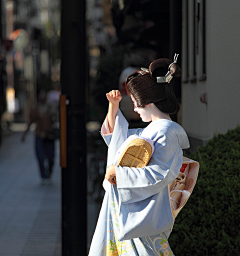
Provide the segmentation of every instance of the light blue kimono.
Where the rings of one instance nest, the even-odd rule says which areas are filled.
[[[167,241],[169,236],[174,222],[171,210],[169,197],[168,184],[176,178],[182,165],[182,149],[189,147],[189,142],[186,134],[183,128],[175,122],[164,119],[157,120],[150,123],[146,128],[136,129],[128,129],[128,123],[119,109],[116,119],[113,134],[109,135],[103,137],[109,148],[107,166],[112,164],[117,151],[125,140],[131,135],[135,134],[150,138],[154,144],[154,152],[147,166],[142,168],[116,167],[116,175],[117,185],[112,185],[105,179],[103,185],[106,192],[104,198],[98,221],[91,245],[89,256],[121,255],[130,256],[146,256],[173,255]]]

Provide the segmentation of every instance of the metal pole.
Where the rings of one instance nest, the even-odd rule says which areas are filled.
[[[170,14],[170,45],[169,50],[170,58],[173,58],[174,54],[174,53],[178,53],[179,57],[177,62],[180,67],[181,65],[181,55],[182,49],[181,51],[182,45],[182,1],[178,0],[170,0],[169,10]],[[181,79],[179,78],[175,78],[172,83],[173,89],[176,96],[180,101],[181,98]],[[177,116],[172,116],[173,120],[175,121],[179,121],[181,120],[177,120]]]
[[[2,135],[1,120],[3,112],[5,106],[4,102],[5,103],[4,91],[3,84],[2,73],[4,62],[3,64],[3,59],[4,59],[3,55],[1,54],[2,56],[0,56],[0,147],[1,145],[2,139]],[[0,46],[2,49],[2,21],[0,24]],[[2,20],[2,1],[0,1],[0,20]]]
[[[86,65],[85,14],[86,4],[86,0],[62,0],[61,5],[62,10],[61,17],[61,78],[62,94],[66,96],[65,105],[66,103],[66,118],[67,122],[66,131],[66,152],[67,156],[62,167],[62,256],[78,256],[87,254],[87,182],[86,159],[86,97],[87,70]]]

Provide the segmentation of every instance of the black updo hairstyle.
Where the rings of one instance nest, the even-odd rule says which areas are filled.
[[[129,96],[132,95],[136,101],[137,107],[145,107],[147,104],[154,103],[157,108],[162,112],[168,114],[174,114],[178,112],[180,107],[177,99],[171,87],[170,83],[157,83],[157,77],[161,76],[165,76],[168,71],[170,71],[173,77],[181,77],[181,70],[179,66],[175,63],[169,59],[163,58],[162,59],[158,59],[152,62],[149,67],[149,72],[145,71],[138,71],[134,73],[129,76],[126,81],[126,89]]]

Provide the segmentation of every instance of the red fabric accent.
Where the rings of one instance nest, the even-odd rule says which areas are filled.
[[[187,164],[183,164],[181,168],[180,167],[180,172],[184,173],[185,170],[187,166]]]
[[[123,96],[127,95],[126,87],[125,86],[125,82],[122,82],[120,86],[120,91],[122,95]]]

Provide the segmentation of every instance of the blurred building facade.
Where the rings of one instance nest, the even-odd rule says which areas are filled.
[[[121,0],[113,0],[112,7],[112,11],[113,23],[116,29],[116,33],[121,44],[130,44],[132,49],[137,48],[144,48],[146,52],[148,50],[152,50],[158,56],[162,56],[169,57],[169,15],[170,17],[169,10],[169,1],[163,0],[142,0],[138,1],[134,0],[127,1]]]
[[[162,57],[172,58],[174,54],[170,48],[170,35],[171,30],[169,29],[171,12],[170,2],[166,0],[115,0],[111,1],[105,0],[95,0],[87,3],[94,8],[89,8],[92,13],[91,26],[93,33],[89,40],[90,56],[90,63],[92,58],[95,66],[90,65],[90,91],[93,91],[92,95],[100,106],[97,110],[102,109],[101,113],[95,116],[102,118],[102,114],[106,111],[105,93],[113,89],[120,89],[125,96],[124,81],[123,74],[125,74],[124,70],[133,70],[148,66],[154,59]],[[126,108],[125,114],[129,121],[136,121],[132,106],[131,102],[122,102],[123,108]],[[94,38],[95,47],[93,47],[91,38]],[[100,24],[104,24],[104,28],[99,29]],[[181,16],[181,8],[177,11]],[[107,32],[107,36],[102,33],[103,31]],[[131,111],[127,106],[131,106]],[[95,54],[96,58],[91,57]],[[103,45],[100,40],[104,41]],[[98,30],[94,29],[98,27]],[[180,94],[177,96],[180,98]]]
[[[99,63],[100,59],[105,52],[110,50],[112,44],[116,41],[116,37],[115,28],[112,23],[111,6],[111,0],[91,0],[87,2],[87,11],[86,15],[87,23],[87,33],[88,43],[87,43],[89,54],[89,89],[88,87],[89,96],[87,101],[89,108],[89,120],[94,121],[100,121],[96,119],[97,114],[96,107],[93,98],[90,94],[95,86],[95,81],[98,71]]]
[[[6,123],[17,122],[25,122],[29,112],[30,108],[36,104],[37,92],[40,88],[50,90],[54,82],[59,82],[60,75],[59,72],[59,63],[60,56],[59,52],[60,20],[60,0],[55,0],[51,1],[47,0],[36,1],[26,0],[21,1],[17,0],[3,0],[2,3],[2,33],[1,50],[6,60],[6,73],[7,79],[5,88],[3,94],[6,94],[7,108],[2,118]],[[8,99],[14,91],[14,95],[12,103]],[[6,47],[6,42],[12,42],[11,47]]]
[[[182,19],[183,17],[182,29],[182,124],[190,137],[192,148],[205,145],[208,140],[213,137],[214,133],[226,133],[228,129],[233,129],[240,123],[240,119],[237,110],[240,109],[240,88],[239,90],[240,78],[238,75],[238,71],[240,64],[240,50],[239,19],[240,1],[220,1],[214,0],[210,1],[202,0],[193,1],[183,0],[182,11]]]

